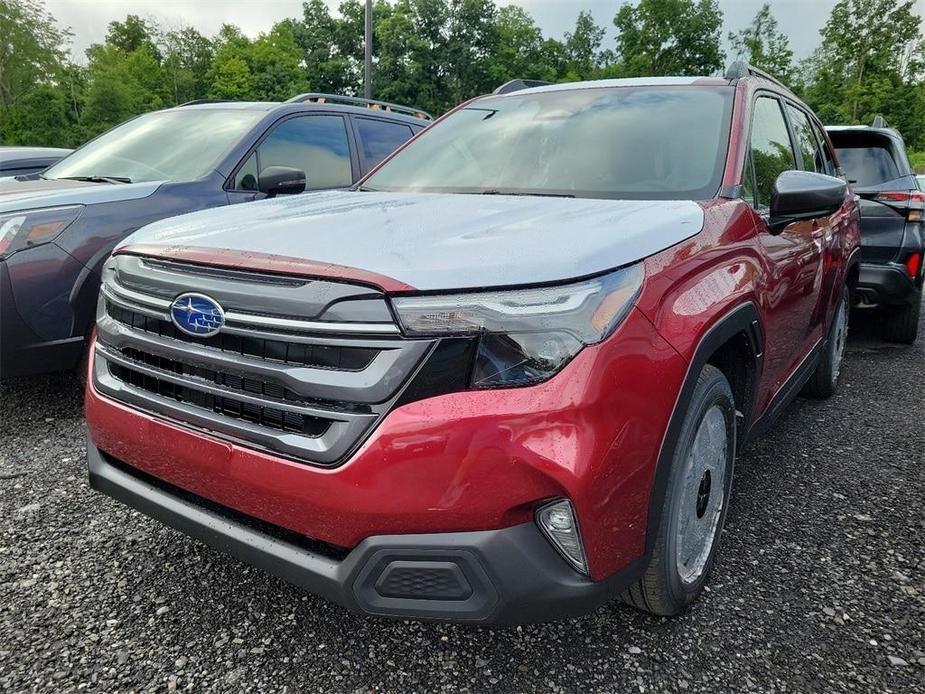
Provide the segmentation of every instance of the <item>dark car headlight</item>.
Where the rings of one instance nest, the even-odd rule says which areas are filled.
[[[641,262],[600,276],[575,283],[547,287],[453,294],[394,297],[392,302],[405,334],[412,336],[479,336],[479,347],[470,385],[475,388],[505,387],[535,384],[547,380],[560,370],[585,346],[600,342],[611,334],[628,313],[643,283],[644,273]]]
[[[60,234],[78,218],[83,208],[80,204],[75,206],[59,207],[0,214],[0,260],[20,250],[50,242]]]

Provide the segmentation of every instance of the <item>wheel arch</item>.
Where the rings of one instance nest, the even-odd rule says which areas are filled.
[[[659,450],[648,507],[645,550],[647,564],[657,538],[673,455],[683,427],[684,418],[700,374],[705,365],[710,364],[721,370],[730,383],[736,403],[736,409],[743,415],[738,427],[739,432],[744,436],[754,420],[754,402],[761,373],[763,356],[763,336],[758,307],[751,301],[747,301],[729,310],[702,335],[692,355]]]

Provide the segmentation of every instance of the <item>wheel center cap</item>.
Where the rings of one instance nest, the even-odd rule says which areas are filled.
[[[701,479],[698,490],[697,495],[696,514],[698,519],[701,519],[705,514],[709,500],[712,482],[710,470],[705,470]]]

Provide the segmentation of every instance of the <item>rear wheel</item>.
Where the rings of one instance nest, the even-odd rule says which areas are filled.
[[[900,307],[885,307],[884,337],[887,341],[909,344],[914,343],[917,337],[921,310],[922,294],[918,293],[913,303]]]
[[[850,294],[847,285],[843,290],[841,298],[834,314],[823,354],[812,375],[803,390],[804,394],[816,398],[827,398],[833,395],[836,391],[847,340],[850,306]]]
[[[735,407],[731,389],[724,375],[713,366],[706,365],[701,373],[688,407],[673,457],[657,535],[650,563],[643,577],[623,595],[624,601],[638,608],[658,615],[671,616],[679,613],[701,593],[713,565],[729,501],[735,451]]]

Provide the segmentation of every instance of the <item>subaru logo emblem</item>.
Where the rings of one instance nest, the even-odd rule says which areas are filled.
[[[179,330],[189,335],[201,337],[210,337],[216,335],[224,325],[225,321],[224,311],[216,301],[205,295],[193,293],[186,293],[177,297],[170,307],[170,313],[172,321]]]

